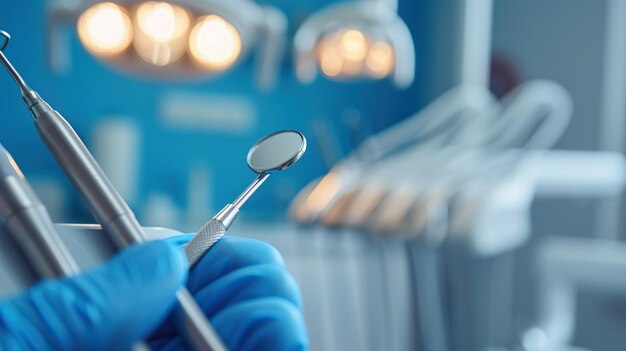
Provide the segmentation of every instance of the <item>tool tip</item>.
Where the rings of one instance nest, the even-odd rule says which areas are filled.
[[[9,42],[11,37],[9,33],[3,30],[0,30],[0,51],[2,51],[5,49]]]

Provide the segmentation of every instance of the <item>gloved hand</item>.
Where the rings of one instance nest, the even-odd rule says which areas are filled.
[[[75,277],[41,282],[20,295],[0,301],[0,350],[115,350],[126,349],[139,340],[146,339],[152,332],[151,345],[156,349],[186,349],[169,322],[163,323],[175,303],[175,291],[187,280],[186,260],[182,251],[172,244],[190,238],[183,236],[166,241],[158,241],[134,246],[121,252],[105,264]],[[227,237],[215,246],[198,264],[189,277],[188,285],[229,348],[233,350],[276,350],[301,349],[306,347],[306,334],[299,307],[297,288],[282,266],[280,256],[268,245],[255,240]]]
[[[303,350],[307,348],[308,341],[301,309],[299,290],[291,275],[286,271],[283,260],[278,251],[268,244],[258,240],[229,236],[225,236],[206,253],[190,271],[187,287],[210,320],[228,348],[234,350]],[[155,350],[177,350],[184,349],[184,341],[176,333],[173,325],[168,321],[151,337],[151,344]],[[192,238],[194,234],[187,234],[166,239],[180,247],[185,244]]]

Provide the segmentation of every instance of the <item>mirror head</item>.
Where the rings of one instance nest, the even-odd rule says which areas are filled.
[[[248,166],[255,172],[259,174],[269,173],[285,169],[289,167],[300,159],[306,150],[306,139],[301,133],[291,130],[286,130],[273,133],[259,140],[250,150],[247,157]]]

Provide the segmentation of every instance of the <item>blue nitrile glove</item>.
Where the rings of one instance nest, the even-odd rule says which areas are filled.
[[[203,256],[190,272],[186,285],[230,350],[305,350],[309,344],[301,310],[301,302],[298,287],[293,279],[286,270],[281,255],[271,246],[261,241],[245,238],[225,236]],[[167,322],[156,331],[151,340],[151,345],[157,350],[179,350],[184,348],[184,342],[177,336],[174,327]],[[173,237],[166,240],[181,246],[191,239],[192,234]]]
[[[75,277],[43,281],[18,296],[0,301],[0,350],[123,350],[139,340],[146,337],[164,320],[175,300],[175,292],[184,282],[187,276],[186,259],[179,249],[170,243],[157,241],[131,247],[121,252],[105,264]]]
[[[174,304],[176,291],[186,279],[186,260],[181,250],[173,246],[189,240],[190,236],[181,236],[164,241],[158,241],[135,246],[123,251],[105,264],[75,277],[39,283],[21,295],[0,301],[0,350],[116,350],[125,349],[152,333],[151,344],[155,350],[185,350],[185,345],[169,323],[162,323]],[[297,287],[284,269],[281,258],[271,246],[256,240],[225,237],[198,263],[189,276],[188,286],[206,313],[211,317],[213,325],[231,350],[296,350],[306,348],[307,342]]]

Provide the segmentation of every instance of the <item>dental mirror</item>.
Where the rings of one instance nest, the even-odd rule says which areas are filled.
[[[299,160],[306,150],[306,139],[301,133],[291,130],[286,130],[273,133],[259,140],[250,150],[247,157],[248,166],[259,175],[252,183],[231,205],[237,209],[240,208],[269,176],[273,172],[286,169]]]
[[[249,151],[247,157],[248,166],[259,175],[233,203],[227,205],[201,228],[197,233],[184,247],[190,268],[224,235],[237,216],[240,209],[265,180],[274,172],[286,169],[299,160],[306,150],[306,139],[301,133],[291,130],[286,130],[271,134],[258,141]]]
[[[296,131],[281,131],[269,135],[258,141],[250,150],[247,157],[247,161],[250,168],[255,172],[259,174],[269,173],[280,170],[284,170],[300,159],[306,149],[306,141],[303,135]]]

